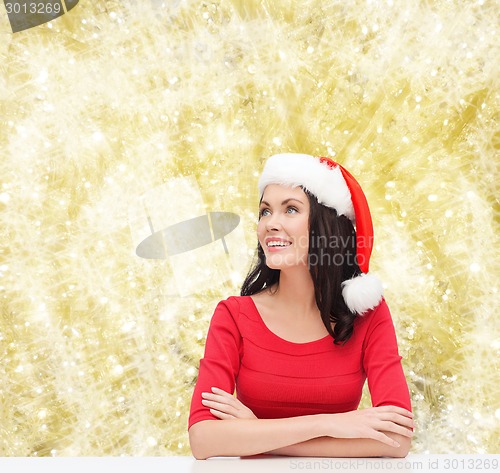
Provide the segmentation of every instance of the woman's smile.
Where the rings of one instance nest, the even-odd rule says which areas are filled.
[[[265,242],[268,250],[270,252],[275,252],[282,251],[291,246],[292,244],[293,243],[287,240],[275,237],[269,237],[271,238],[266,238]]]

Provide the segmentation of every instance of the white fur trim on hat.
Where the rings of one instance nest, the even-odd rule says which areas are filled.
[[[383,295],[383,289],[381,281],[375,276],[369,273],[366,274],[362,273],[361,275],[342,282],[342,293],[345,303],[352,312],[361,314],[377,306],[381,300]]]
[[[350,192],[339,168],[337,167],[332,168],[321,162],[318,158],[304,154],[286,153],[272,156],[267,160],[258,184],[261,198],[267,185],[272,184],[279,184],[293,187],[302,186],[317,197],[319,203],[335,209],[339,215],[344,215],[352,221],[356,220]]]

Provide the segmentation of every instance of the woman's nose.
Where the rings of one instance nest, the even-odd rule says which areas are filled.
[[[269,217],[266,222],[266,228],[268,231],[273,229],[277,229],[281,228],[281,223],[280,218],[277,213],[275,213],[270,216]]]

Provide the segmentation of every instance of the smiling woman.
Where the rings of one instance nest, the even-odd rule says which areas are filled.
[[[188,427],[191,447],[195,458],[202,459],[214,456],[239,456],[267,453],[286,455],[336,457],[390,456],[401,457],[408,453],[414,425],[408,389],[401,364],[393,322],[378,279],[367,272],[373,241],[373,228],[367,203],[359,184],[344,168],[329,159],[300,154],[284,154],[269,157],[259,182],[261,199],[259,212],[257,262],[244,281],[239,297],[232,296],[218,304],[212,318],[192,400]],[[368,379],[373,408],[358,410],[362,389]]]

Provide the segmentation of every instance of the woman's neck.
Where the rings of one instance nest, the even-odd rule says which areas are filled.
[[[309,272],[306,267],[296,267],[281,271],[277,291],[273,288],[274,299],[279,306],[286,309],[288,313],[294,316],[307,318],[312,317],[316,318],[319,311],[316,303],[313,282]]]

